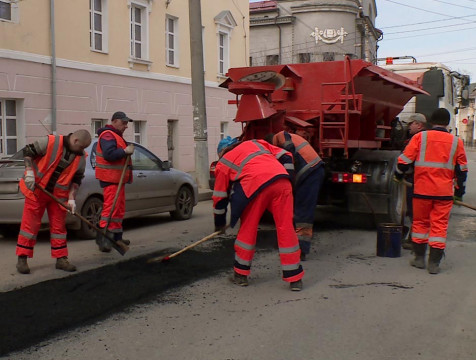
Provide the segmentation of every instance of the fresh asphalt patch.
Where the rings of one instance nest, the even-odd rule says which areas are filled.
[[[0,306],[2,310],[0,332],[0,356],[28,347],[62,332],[93,323],[103,319],[117,312],[124,311],[127,307],[151,301],[161,294],[172,289],[185,286],[200,279],[215,275],[225,270],[232,271],[234,237],[223,237],[214,245],[202,251],[190,250],[165,262],[147,263],[148,258],[165,255],[164,250],[88,271],[78,273],[64,278],[51,280],[0,294]],[[263,232],[259,237],[257,248],[266,250],[277,248],[275,232]]]

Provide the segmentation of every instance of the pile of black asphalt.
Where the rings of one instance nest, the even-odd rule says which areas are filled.
[[[175,288],[183,287],[200,279],[215,275],[226,270],[231,272],[233,264],[233,246],[234,238],[225,238],[216,245],[205,251],[190,250],[165,262],[147,263],[147,260],[153,257],[164,255],[163,251],[72,275],[65,278],[52,280],[0,294],[0,356],[32,346],[64,331],[88,325],[121,311],[132,305],[143,304],[157,299],[160,294]],[[277,248],[275,234],[265,234],[258,243],[258,249],[268,250]]]

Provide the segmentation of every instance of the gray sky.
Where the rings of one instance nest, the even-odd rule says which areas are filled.
[[[476,30],[476,0],[376,0],[377,8],[376,26],[384,32],[383,38],[379,43],[378,57],[397,56],[407,55],[416,57],[418,62],[441,62],[452,69],[471,76],[471,81],[476,83],[476,42],[473,34]],[[251,3],[257,0],[250,0]]]

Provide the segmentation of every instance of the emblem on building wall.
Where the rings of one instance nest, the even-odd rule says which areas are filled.
[[[327,29],[321,30],[317,27],[315,27],[314,32],[313,32],[309,35],[314,38],[316,43],[317,44],[319,40],[327,44],[338,43],[339,39],[342,44],[344,40],[344,37],[348,34],[344,29],[342,26],[340,29]]]

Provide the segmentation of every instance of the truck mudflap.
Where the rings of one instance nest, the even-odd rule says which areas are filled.
[[[393,176],[397,161],[400,151],[378,150],[359,150],[352,158],[352,163],[359,166],[358,172],[367,174],[367,182],[364,184],[350,184],[346,187],[347,203],[348,211],[351,213],[369,214],[373,216],[374,222],[377,224],[381,222],[401,223],[402,217],[402,211],[405,211],[405,190],[404,186],[393,181]]]

